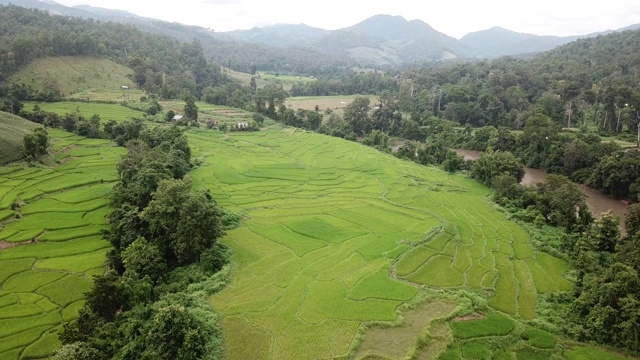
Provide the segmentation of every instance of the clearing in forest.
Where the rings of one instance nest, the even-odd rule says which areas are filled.
[[[115,147],[107,140],[82,138],[56,129],[49,129],[60,165],[49,167],[27,167],[23,164],[0,167],[0,359],[46,358],[60,345],[58,335],[64,322],[74,319],[84,302],[84,293],[90,290],[92,276],[104,273],[105,253],[111,245],[102,238],[100,231],[107,226],[108,194],[117,178],[115,163],[126,150],[120,147]]]
[[[51,57],[36,59],[25,66],[18,72],[10,77],[9,82],[16,84],[23,84],[34,89],[43,89],[43,91],[59,91],[63,97],[71,97],[89,100],[97,100],[97,98],[87,95],[92,92],[102,92],[109,91],[115,94],[126,95],[122,93],[122,86],[134,87],[130,77],[133,73],[133,70],[107,59],[84,56],[63,56],[61,57]]]
[[[236,269],[232,283],[212,298],[212,305],[224,315],[224,326],[229,353],[233,359],[296,359],[337,357],[352,354],[363,324],[397,321],[400,305],[417,299],[420,284],[439,289],[464,289],[476,291],[488,298],[491,307],[521,319],[534,319],[537,295],[548,291],[569,289],[571,284],[561,276],[567,265],[562,261],[532,248],[524,231],[509,221],[485,200],[490,191],[473,180],[401,160],[362,145],[322,135],[287,128],[251,134],[233,132],[227,136],[202,130],[191,131],[188,137],[195,156],[203,159],[205,163],[191,173],[195,186],[210,189],[215,199],[226,209],[245,213],[246,219],[240,228],[230,231],[223,241],[234,249],[233,259]],[[450,339],[447,328],[438,328],[439,339]],[[451,309],[447,308],[434,319],[449,314]]]
[[[338,95],[336,96],[319,96],[297,97],[293,97],[286,99],[286,106],[295,109],[315,110],[316,104],[322,113],[327,109],[329,109],[342,117],[343,113],[343,109],[357,97],[369,97],[372,107],[379,97],[372,95]]]

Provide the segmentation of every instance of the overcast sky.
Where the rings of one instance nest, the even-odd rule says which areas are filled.
[[[515,31],[540,35],[579,35],[624,27],[630,25],[640,23],[640,0],[579,1],[571,0],[539,0],[533,1],[499,0],[469,1],[453,0],[429,1],[403,0],[373,0],[365,1],[331,0],[316,1],[292,0],[182,0],[178,1],[126,0],[56,0],[60,3],[67,5],[85,4],[100,7],[125,10],[143,16],[211,28],[217,31],[228,31],[238,29],[247,29],[282,23],[296,24],[301,23],[330,30],[348,27],[376,14],[401,15],[408,20],[419,19],[427,23],[437,30],[451,36],[459,38],[470,32],[487,29],[496,25]]]

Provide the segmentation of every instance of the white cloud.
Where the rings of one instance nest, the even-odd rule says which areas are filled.
[[[319,2],[272,0],[268,2],[257,0],[188,0],[165,2],[145,0],[58,0],[65,5],[87,4],[101,7],[126,10],[144,16],[213,28],[218,32],[264,26],[279,23],[302,23],[327,29],[336,29],[349,26],[377,14],[401,15],[409,20],[418,19],[425,21],[437,30],[458,38],[469,32],[481,30],[494,26],[500,26],[511,30],[542,35],[577,35],[619,28],[640,22],[640,7],[633,0],[609,0],[605,3],[549,0],[541,0],[524,2],[501,0],[469,1],[457,0],[418,2],[414,0],[379,0],[361,1],[326,0]]]

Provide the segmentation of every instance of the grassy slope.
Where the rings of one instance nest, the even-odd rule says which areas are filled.
[[[90,97],[87,95],[74,96],[74,94],[90,90],[99,91],[109,90],[121,94],[121,86],[126,85],[132,87],[132,82],[128,76],[134,71],[110,60],[90,57],[68,57],[52,57],[35,60],[26,66],[10,78],[10,82],[17,83],[23,83],[35,89],[45,88],[52,86],[60,90],[63,96],[82,97]]]
[[[22,140],[24,135],[39,125],[17,116],[12,115],[4,112],[0,112],[0,164],[4,164],[19,160],[23,158],[23,144]]]
[[[468,179],[449,175],[439,170],[402,161],[360,145],[312,133],[286,129],[255,134],[229,134],[228,138],[201,130],[190,133],[194,155],[206,158],[206,164],[192,173],[195,185],[212,189],[215,198],[227,209],[244,212],[250,218],[243,227],[229,233],[224,241],[235,249],[234,259],[238,267],[234,283],[212,298],[213,305],[225,315],[225,328],[232,358],[318,358],[344,355],[350,352],[360,325],[369,321],[395,321],[397,307],[414,298],[417,289],[406,282],[395,281],[389,275],[395,261],[405,252],[395,274],[438,289],[476,289],[486,294],[492,307],[522,319],[535,318],[536,294],[572,286],[560,277],[566,266],[561,260],[533,251],[523,230],[507,220],[486,202],[487,189]],[[441,228],[441,235],[423,245],[426,234]]]
[[[126,149],[112,146],[107,140],[82,138],[56,129],[49,129],[60,165],[53,167],[27,167],[21,164],[0,168],[0,359],[45,358],[60,345],[57,335],[63,323],[76,317],[83,302],[84,293],[90,289],[92,275],[103,274],[105,253],[110,244],[101,238],[100,230],[106,226],[107,195],[117,177],[115,164]],[[19,210],[22,216],[18,220],[10,204],[18,199],[25,203]]]

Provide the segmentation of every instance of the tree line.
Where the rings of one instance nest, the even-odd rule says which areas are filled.
[[[216,241],[239,219],[222,211],[209,193],[192,189],[190,178],[186,174],[191,168],[191,151],[182,130],[175,127],[147,127],[138,121],[127,121],[118,125],[119,142],[126,144],[128,152],[117,165],[119,179],[110,196],[110,204],[113,210],[109,217],[109,228],[103,234],[113,247],[107,255],[107,273],[94,277],[94,284],[77,319],[65,325],[61,338],[64,346],[55,354],[54,359],[111,359],[140,358],[169,359],[218,359],[222,353],[222,337],[215,316],[206,300],[207,296],[223,287],[227,276],[220,271],[227,262],[227,249]]]

